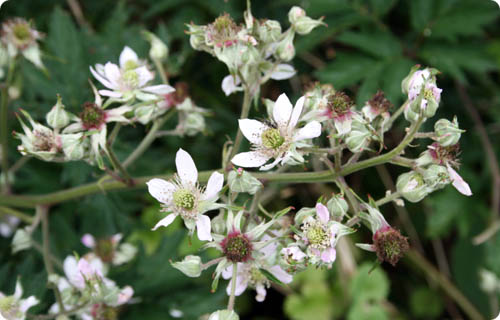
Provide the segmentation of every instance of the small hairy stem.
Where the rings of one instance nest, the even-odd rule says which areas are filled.
[[[156,138],[156,133],[163,125],[167,120],[171,118],[176,111],[173,109],[168,111],[166,115],[154,121],[152,126],[150,130],[138,146],[127,158],[123,163],[123,167],[126,168],[134,162],[146,151]]]
[[[244,119],[247,118],[249,113],[251,104],[252,96],[249,92],[249,90],[246,86],[245,88],[243,100],[243,103],[241,112],[240,119]],[[243,135],[241,131],[238,126],[238,132],[230,155],[228,159],[228,167],[230,164],[230,160],[236,155],[239,150],[242,141]]]
[[[26,214],[22,212],[8,207],[2,206],[0,206],[0,215],[9,215],[14,216],[18,218],[22,221],[29,224],[32,224],[35,220],[33,217]]]
[[[434,132],[420,132],[415,134],[415,138],[434,138],[436,136]]]
[[[48,214],[49,210],[48,206],[40,205],[36,207],[37,215],[40,215],[42,224],[43,253],[43,257],[45,268],[49,277],[54,273],[54,269],[52,263],[50,251],[50,242],[49,223],[49,219]],[[62,301],[61,295],[58,288],[55,284],[50,285],[54,291],[55,297],[61,311],[65,311],[64,305]]]
[[[232,310],[234,309],[235,295],[236,286],[237,268],[237,263],[233,263],[232,267],[233,267],[232,273],[231,286],[231,291],[228,303],[228,305],[227,309],[231,311]]]
[[[468,319],[479,320],[485,319],[476,308],[447,277],[440,273],[434,266],[415,250],[411,250],[407,252],[406,256],[411,264],[412,265],[423,271],[424,274],[439,285],[446,294],[457,303],[467,316]]]

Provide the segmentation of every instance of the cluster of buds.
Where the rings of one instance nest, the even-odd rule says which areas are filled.
[[[413,67],[410,73],[402,82],[402,89],[403,93],[408,95],[408,99],[405,103],[404,115],[407,120],[411,122],[415,122],[421,118],[430,118],[434,116],[440,103],[442,89],[438,88],[436,84],[436,75],[440,72],[433,68],[427,68],[420,70],[420,66],[418,65]]]
[[[269,79],[282,80],[292,77],[296,72],[291,65],[281,63],[291,61],[295,55],[295,48],[293,42],[296,33],[303,35],[310,33],[314,28],[324,24],[321,19],[316,20],[307,16],[304,10],[299,7],[293,7],[289,13],[290,28],[282,32],[282,27],[278,21],[265,19],[260,20],[253,17],[249,8],[245,13],[245,24],[238,25],[228,14],[221,15],[212,23],[208,25],[196,25],[192,23],[187,25],[191,45],[194,49],[210,53],[226,64],[230,74],[222,82],[222,88],[227,95],[242,90],[241,83],[252,85],[252,92],[256,93],[261,85]]]

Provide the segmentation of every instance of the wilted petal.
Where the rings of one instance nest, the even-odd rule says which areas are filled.
[[[246,152],[240,153],[234,156],[231,160],[232,163],[237,166],[244,167],[258,167],[262,165],[267,162],[270,158],[267,156],[261,153],[254,151],[249,151],[251,152]]]
[[[176,216],[175,214],[170,214],[164,218],[157,223],[152,230],[154,231],[160,227],[166,227],[170,224],[172,223]]]
[[[205,215],[199,215],[197,221],[196,219],[197,233],[199,240],[206,241],[212,241],[211,230],[211,222],[209,217]]]
[[[224,175],[218,172],[213,172],[209,179],[207,183],[207,186],[204,194],[204,198],[205,200],[216,199],[218,198],[218,193],[219,193],[223,186],[224,179]]]
[[[261,134],[270,127],[259,121],[251,119],[238,119],[240,129],[245,137],[252,143],[259,146],[262,142]]]
[[[270,76],[271,79],[278,80],[283,80],[288,79],[294,76],[296,72],[296,71],[293,66],[292,66],[288,64],[279,64],[275,69]]]
[[[327,223],[329,220],[329,213],[327,207],[320,203],[317,203],[316,206],[316,212],[319,219],[322,223]]]
[[[130,47],[126,46],[125,47],[122,51],[119,58],[120,67],[125,70],[125,66],[128,61],[138,62],[138,57],[137,55]]]
[[[173,184],[162,179],[155,178],[145,183],[147,184],[149,193],[156,199],[160,202],[168,205],[171,203],[175,187]]]
[[[291,116],[293,106],[287,96],[284,93],[279,96],[274,105],[273,112],[273,117],[275,121],[279,127],[287,127],[288,124]]]
[[[334,124],[338,134],[343,135],[349,133],[351,130],[352,118],[349,116],[345,115],[340,117],[334,118]]]
[[[308,123],[302,128],[297,132],[293,139],[295,141],[299,141],[301,140],[315,138],[321,135],[321,125],[318,121],[313,121]]]
[[[467,182],[465,182],[461,176],[448,164],[447,163],[447,167],[449,175],[452,181],[452,185],[461,193],[467,196],[471,196],[472,194],[471,190]]]
[[[198,172],[195,164],[191,156],[187,152],[180,148],[177,152],[175,162],[176,162],[177,172],[181,180],[185,184],[189,184],[193,186],[196,184],[198,176]]]

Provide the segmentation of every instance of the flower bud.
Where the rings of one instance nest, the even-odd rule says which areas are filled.
[[[275,54],[277,58],[285,62],[292,60],[295,55],[295,49],[293,44],[294,36],[294,32],[287,32],[284,37],[278,44]]]
[[[20,251],[28,249],[31,247],[31,238],[28,232],[24,229],[18,229],[15,234],[12,241],[12,253],[14,254]]]
[[[397,191],[407,200],[411,202],[418,202],[425,198],[431,190],[425,183],[422,175],[414,171],[410,171],[402,174],[398,177],[396,185]]]
[[[436,135],[436,139],[440,145],[445,147],[457,144],[459,140],[461,135],[465,130],[459,129],[458,122],[455,116],[452,123],[446,119],[441,119],[436,122],[434,126],[435,131]]]
[[[343,217],[347,212],[348,208],[348,204],[347,202],[341,194],[335,194],[327,203],[327,207],[332,215],[335,219],[336,220],[341,221]]]
[[[211,314],[208,320],[239,320],[239,317],[234,311],[230,310],[220,310]]]
[[[280,258],[279,263],[281,267],[289,273],[293,273],[301,271],[306,269],[308,260],[306,254],[296,245],[292,244],[280,250]]]
[[[62,99],[60,95],[57,95],[57,102],[56,104],[46,116],[46,120],[49,125],[53,128],[56,129],[60,129],[67,126],[69,124],[70,120],[70,115],[69,113],[65,111],[65,107],[62,103]]]
[[[373,237],[374,243],[373,245],[378,257],[379,261],[383,262],[387,262],[394,266],[396,265],[399,260],[409,249],[408,239],[402,235],[399,231],[391,227],[386,227],[377,231]]]
[[[196,25],[192,23],[191,24],[187,24],[188,30],[187,32],[190,36],[190,44],[194,50],[204,50],[208,49],[205,36],[206,34],[206,28],[207,27],[203,26]]]
[[[166,44],[159,38],[154,34],[150,32],[146,31],[143,31],[143,36],[150,42],[151,46],[149,53],[149,55],[152,60],[156,60],[161,61],[167,58],[168,54],[168,48]]]
[[[452,181],[449,176],[448,171],[446,167],[440,165],[432,164],[423,172],[423,176],[425,184],[432,188],[434,190],[442,189]]]
[[[259,180],[255,178],[249,173],[241,168],[240,169],[231,171],[228,175],[228,184],[231,191],[236,192],[244,192],[254,195],[263,185]]]
[[[83,159],[85,157],[88,146],[88,140],[84,137],[83,133],[77,133],[73,134],[63,134],[60,136],[62,145],[63,152],[65,156],[65,161],[75,161]]]
[[[198,277],[201,275],[202,267],[201,259],[199,256],[189,255],[182,260],[182,261],[171,263],[172,266],[180,271],[189,277]]]
[[[351,129],[348,133],[346,140],[345,140],[348,148],[351,152],[355,153],[363,151],[367,147],[371,141],[371,133],[364,123],[357,120],[353,120],[351,124]]]
[[[151,104],[151,105],[142,106],[135,108],[134,113],[135,117],[137,121],[144,125],[156,118],[157,114],[155,114],[155,109],[156,109],[155,105]]]
[[[282,29],[280,24],[278,21],[272,20],[266,20],[261,24],[260,24],[257,30],[259,39],[265,43],[277,42],[281,34]]]
[[[315,208],[303,207],[296,213],[295,218],[295,223],[299,225],[303,223],[304,220],[308,217],[314,217],[316,214],[316,210]]]
[[[184,124],[184,128],[186,135],[191,136],[193,136],[200,132],[204,131],[206,126],[204,117],[199,113],[195,112],[193,112],[188,114],[185,120]]]
[[[298,22],[298,20],[304,17],[306,17],[306,11],[301,8],[297,6],[293,6],[290,10],[288,14],[288,16],[289,20],[292,25]]]

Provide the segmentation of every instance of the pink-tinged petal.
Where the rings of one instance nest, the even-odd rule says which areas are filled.
[[[306,256],[306,254],[301,251],[300,248],[299,248],[295,246],[291,246],[291,247],[284,248],[282,249],[282,253],[289,256],[290,254],[292,257],[292,259],[299,262],[303,260]]]
[[[197,233],[199,240],[204,241],[212,241],[211,230],[211,222],[209,217],[205,215],[199,215],[197,220],[196,221]]]
[[[223,278],[227,280],[231,278],[232,276],[233,265],[231,263],[228,267],[223,270],[221,274]],[[241,263],[238,263],[238,267],[240,267]]]
[[[138,77],[138,88],[141,88],[147,83],[154,79],[154,75],[146,66],[142,66],[142,67],[137,68],[134,70],[136,73]]]
[[[75,257],[71,256],[68,256],[64,261],[63,265],[63,269],[68,280],[72,285],[79,289],[81,289],[85,288],[85,282],[82,275],[79,270],[78,266],[78,262],[77,262]]]
[[[187,152],[180,148],[177,152],[175,162],[176,162],[177,172],[181,180],[185,184],[189,184],[193,186],[196,184],[198,176],[198,172],[195,164],[191,156]]]
[[[341,135],[347,134],[351,131],[352,117],[347,115],[345,115],[340,117],[334,118],[334,124],[338,134]]]
[[[36,305],[40,302],[39,301],[35,296],[30,296],[29,298],[25,299],[22,300],[20,304],[20,310],[22,313],[26,313],[27,310]]]
[[[265,287],[262,283],[258,283],[255,288],[257,293],[256,297],[256,301],[261,302],[263,302],[265,299],[267,292]]]
[[[119,98],[123,96],[123,94],[119,92],[108,90],[102,89],[104,90],[99,90],[99,94],[103,96],[115,98]]]
[[[162,179],[155,178],[145,183],[147,184],[149,193],[157,200],[162,203],[167,204],[167,205],[171,203],[173,197],[173,193],[175,189],[175,187],[173,184]]]
[[[90,66],[90,70],[93,76],[102,84],[106,87],[110,89],[116,89],[118,88],[114,85],[91,67]]]
[[[270,273],[274,275],[277,279],[286,284],[291,283],[293,279],[293,276],[288,273],[281,268],[280,266],[276,265],[274,266],[272,266],[269,270]]]
[[[305,99],[304,95],[297,100],[297,101],[294,108],[293,109],[290,120],[288,124],[288,130],[290,133],[294,129],[297,124],[301,114],[302,114]]]
[[[224,175],[218,172],[213,172],[209,179],[207,183],[207,186],[204,195],[204,199],[207,200],[217,199],[218,198],[218,194],[222,188],[223,187],[224,179]]]
[[[153,231],[157,230],[160,227],[166,227],[173,222],[173,221],[176,217],[176,215],[172,213],[173,214],[170,214],[161,220],[156,224],[152,230]]]
[[[254,151],[249,151],[251,152],[246,152],[240,153],[234,156],[231,160],[232,163],[237,166],[244,167],[258,167],[262,165],[267,162],[270,158],[267,156],[261,153]]]
[[[270,127],[259,121],[251,119],[238,119],[240,129],[245,137],[253,144],[260,145],[262,142],[261,134]]]
[[[452,185],[461,193],[467,196],[471,196],[472,194],[470,187],[467,182],[465,182],[461,176],[448,164],[447,163],[447,167],[450,178],[452,181]]]
[[[125,286],[120,292],[118,296],[117,306],[118,305],[122,305],[126,303],[130,300],[134,293],[134,290],[129,286]]]
[[[237,91],[241,91],[243,87],[240,87],[241,81],[239,77],[237,76],[227,75],[222,81],[221,86],[226,96],[228,96]]]
[[[335,261],[336,257],[336,251],[334,248],[330,247],[326,249],[321,253],[321,260],[326,263],[331,263]]]
[[[271,79],[278,80],[284,80],[288,79],[292,77],[296,74],[296,71],[293,66],[292,66],[288,64],[279,64],[275,69],[270,76]]]
[[[127,62],[129,61],[138,62],[138,57],[137,55],[130,47],[126,46],[125,47],[122,51],[119,58],[119,63],[121,68],[124,69]]]
[[[307,124],[297,132],[293,138],[294,141],[298,141],[306,139],[310,139],[315,138],[321,135],[321,130],[322,128],[320,123],[316,121],[312,121]]]
[[[290,101],[287,96],[284,93],[279,96],[274,105],[273,112],[273,117],[278,126],[278,127],[282,127],[286,128],[288,125],[292,112],[293,107]]]
[[[91,249],[95,247],[95,238],[90,234],[86,234],[82,236],[81,241],[86,247],[91,248]]]
[[[124,114],[133,110],[133,108],[129,106],[121,106],[121,107],[110,109],[105,111],[106,117],[106,122],[123,122],[127,123],[131,121],[125,117]]]
[[[119,67],[115,64],[109,62],[104,65],[104,71],[106,79],[110,82],[112,86],[107,88],[113,89],[117,89],[118,87],[119,80],[121,77],[121,73]]]
[[[165,95],[171,93],[175,91],[175,88],[169,85],[163,84],[162,85],[158,85],[150,86],[143,88],[142,91],[143,91],[159,95]]]
[[[329,220],[329,212],[327,208],[327,207],[320,203],[317,203],[315,209],[316,207],[316,212],[319,219],[322,223],[327,223]]]

